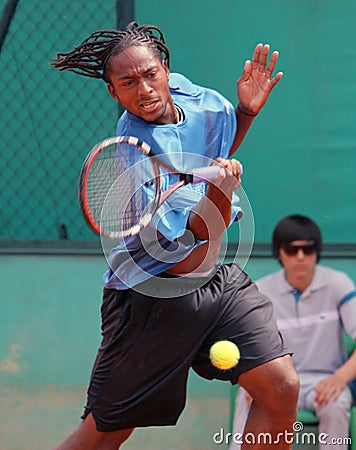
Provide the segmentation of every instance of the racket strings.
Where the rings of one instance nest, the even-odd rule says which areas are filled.
[[[91,203],[91,208],[101,229],[108,235],[127,234],[133,233],[136,227],[149,222],[155,205],[154,200],[157,195],[157,175],[150,159],[146,156],[134,145],[125,142],[107,147],[97,155],[90,170],[92,179],[88,179],[88,187],[87,196]]]
[[[153,182],[147,182],[142,185],[138,181],[141,175],[137,169],[132,168],[118,177],[110,188],[104,202],[101,218],[101,227],[111,233],[122,232],[127,231],[139,224],[144,220],[145,215],[149,214],[149,208],[152,198],[149,194]]]
[[[115,173],[109,158],[104,158],[101,156],[96,158],[88,175],[87,190],[87,197],[90,210],[96,221],[100,218],[104,201],[109,190],[115,178]],[[105,177],[101,176],[97,174],[105,174]]]
[[[82,209],[89,224],[97,233],[110,238],[122,238],[136,234],[151,221],[153,215],[164,201],[168,199],[177,189],[185,185],[190,179],[182,178],[180,174],[171,169],[171,155],[167,156],[168,162],[162,157],[157,158],[150,156],[150,147],[146,144],[133,137],[120,136],[106,139],[96,146],[89,154],[83,166],[80,178],[80,200]],[[195,184],[190,184],[186,187],[201,198],[205,193],[207,183],[199,182]]]

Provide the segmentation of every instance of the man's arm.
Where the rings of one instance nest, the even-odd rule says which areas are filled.
[[[267,63],[270,46],[267,44],[264,45],[260,43],[256,47],[251,61],[246,60],[243,72],[237,83],[237,89],[238,105],[235,111],[237,119],[237,129],[234,141],[231,148],[229,156],[231,156],[238,148],[243,140],[253,121],[256,116],[265,104],[270,93],[274,87],[280,80],[283,76],[283,72],[279,72],[272,78],[271,78],[277,60],[279,55],[277,51],[273,52],[267,65]]]
[[[206,194],[196,206],[192,208],[188,223],[188,229],[192,232],[196,239],[203,240],[219,240],[230,223],[232,214],[231,205],[233,192],[240,186],[241,182],[240,178],[241,168],[239,161],[235,160],[226,160],[219,157],[216,161],[223,167],[218,175],[213,181],[209,183]]]
[[[191,210],[187,226],[188,233],[192,233],[196,240],[207,241],[193,250],[191,254],[186,258],[167,271],[168,272],[174,274],[190,273],[194,271],[205,272],[213,267],[219,255],[221,241],[224,231],[230,225],[232,210],[231,205],[233,192],[240,186],[241,182],[240,178],[241,168],[240,164],[236,159],[228,160],[218,158],[216,161],[223,167],[218,175],[213,181],[209,183],[206,194]]]
[[[356,351],[353,352],[345,362],[345,363],[336,370],[333,375],[321,381],[316,387],[316,401],[321,404],[326,404],[329,399],[333,400],[337,398],[340,393],[349,382],[356,378]],[[339,310],[343,326],[347,334],[356,342],[356,306],[355,287],[353,281],[344,273],[340,279],[341,274],[340,273],[338,282],[340,290],[338,297],[343,299],[348,298],[348,300],[342,303]]]
[[[333,375],[323,380],[317,384],[315,388],[316,394],[315,401],[322,405],[327,404],[329,400],[334,401],[336,400],[341,392],[349,382],[356,378],[356,351],[354,351],[347,361],[339,368],[335,372]]]

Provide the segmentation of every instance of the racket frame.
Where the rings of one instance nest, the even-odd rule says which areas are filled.
[[[135,137],[131,136],[114,136],[101,141],[92,148],[87,155],[82,165],[79,178],[78,193],[79,202],[82,213],[87,223],[91,229],[99,235],[103,234],[108,237],[113,238],[119,236],[112,236],[110,233],[104,234],[99,222],[95,218],[90,208],[88,198],[88,180],[91,168],[98,156],[108,147],[112,145],[116,145],[122,143],[126,143],[138,147],[142,153],[148,157],[153,156],[150,146],[146,142],[142,141]],[[160,205],[162,186],[161,176],[158,163],[151,159],[151,161],[153,168],[155,181],[154,186],[155,186],[154,197],[155,200],[153,208],[152,215],[156,212]]]

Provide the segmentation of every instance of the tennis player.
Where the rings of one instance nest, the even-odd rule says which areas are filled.
[[[218,92],[194,84],[181,74],[170,73],[170,53],[161,30],[154,26],[131,23],[125,31],[96,31],[70,53],[59,53],[52,63],[57,68],[104,80],[111,96],[122,105],[125,111],[118,121],[117,134],[135,136],[147,142],[157,152],[188,169],[199,158],[205,158],[222,167],[217,177],[199,192],[193,187],[180,188],[157,222],[156,237],[148,248],[140,236],[112,249],[108,270],[104,275],[104,290],[102,308],[102,340],[92,372],[85,409],[79,427],[56,449],[117,450],[137,427],[175,425],[185,406],[187,377],[191,366],[201,377],[240,383],[254,399],[245,430],[257,436],[262,432],[269,433],[276,438],[272,447],[289,450],[291,442],[282,437],[291,430],[295,419],[299,382],[289,354],[278,331],[270,300],[259,292],[248,276],[235,264],[217,264],[222,235],[233,220],[240,217],[241,212],[233,200],[234,192],[240,185],[241,166],[237,159],[228,159],[239,146],[256,116],[264,105],[272,89],[283,76],[280,72],[271,77],[279,54],[274,51],[269,59],[269,45],[258,44],[250,61],[246,61],[243,72],[237,83],[238,105],[236,109]],[[240,348],[241,356],[240,363],[231,370],[221,371],[212,365],[209,358],[210,347],[218,340],[230,340]],[[162,280],[175,287],[168,296],[162,289]],[[178,281],[182,280],[193,289],[180,292]],[[257,441],[251,448],[267,448],[266,444]]]

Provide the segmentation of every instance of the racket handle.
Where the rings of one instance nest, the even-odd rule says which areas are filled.
[[[198,183],[206,181],[210,181],[212,180],[218,175],[222,168],[222,167],[217,165],[215,166],[210,166],[201,168],[193,169],[191,173],[192,177],[191,183]],[[240,164],[240,176],[242,176],[243,172],[243,167],[241,163]]]

